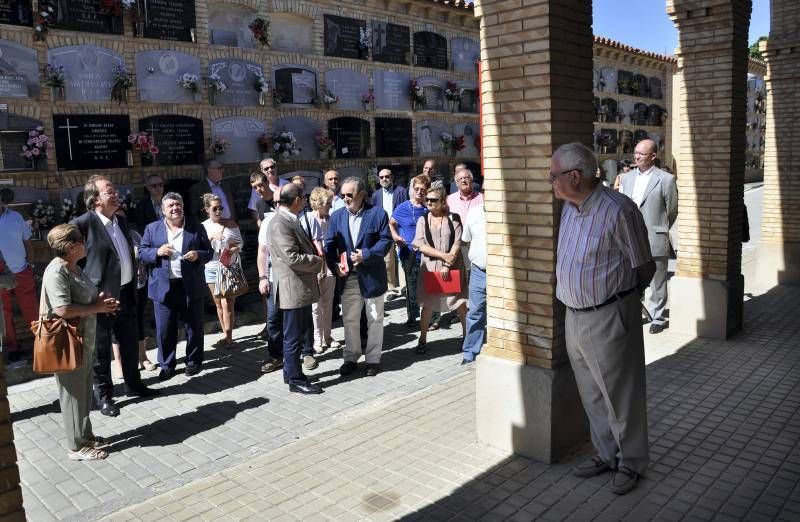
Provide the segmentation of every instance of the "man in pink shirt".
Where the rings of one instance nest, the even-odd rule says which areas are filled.
[[[472,172],[462,164],[456,166],[454,178],[458,189],[458,191],[447,196],[447,204],[451,212],[459,215],[462,223],[466,222],[467,217],[471,209],[483,206],[483,195],[474,189]]]

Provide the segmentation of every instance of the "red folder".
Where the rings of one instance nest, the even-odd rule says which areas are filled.
[[[440,272],[423,272],[423,287],[426,293],[431,294],[456,294],[461,292],[461,287],[460,270],[450,270],[449,275],[449,280],[444,280]]]

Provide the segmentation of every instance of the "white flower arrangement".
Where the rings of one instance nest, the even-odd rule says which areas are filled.
[[[257,74],[255,80],[255,88],[256,92],[261,93],[266,93],[270,91],[269,83],[262,74]]]
[[[227,85],[221,77],[216,73],[209,76],[209,88],[218,92],[223,92],[227,90]]]
[[[32,211],[33,223],[36,229],[41,230],[45,230],[51,228],[55,223],[55,208],[49,203],[39,199],[34,205]]]
[[[292,131],[280,131],[273,136],[273,150],[277,158],[287,160],[292,156],[298,156],[301,152],[302,148],[297,141]]]
[[[372,32],[370,27],[365,28],[359,28],[360,35],[359,42],[359,47],[363,50],[368,49],[372,47]]]
[[[72,200],[64,198],[61,204],[60,215],[64,223],[69,223],[76,215],[76,207]]]
[[[198,92],[198,84],[199,80],[198,76],[189,73],[185,73],[176,79],[176,83],[183,88],[188,90],[194,93]]]
[[[451,149],[454,139],[452,135],[448,133],[440,133],[440,146],[443,151],[448,151]]]

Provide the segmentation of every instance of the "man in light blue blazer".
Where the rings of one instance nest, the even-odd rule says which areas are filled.
[[[670,242],[669,231],[676,219],[678,211],[678,195],[675,177],[655,166],[657,146],[653,140],[645,139],[637,144],[634,151],[634,161],[637,168],[622,177],[622,192],[633,200],[640,209],[647,227],[652,256],[656,264],[656,271],[650,285],[650,294],[645,305],[652,320],[649,332],[654,335],[664,330],[666,321],[665,313],[668,299],[667,286],[668,263],[670,250]]]
[[[327,264],[338,277],[345,280],[341,298],[345,336],[344,362],[339,372],[343,376],[351,374],[356,368],[361,352],[360,320],[362,309],[366,308],[368,335],[365,354],[366,360],[365,376],[374,376],[378,374],[383,340],[384,295],[388,288],[385,258],[393,243],[388,228],[388,216],[382,207],[370,205],[364,201],[367,195],[364,179],[349,176],[341,187],[341,193],[345,206],[332,214],[325,240],[325,252]]]
[[[164,219],[149,224],[145,229],[140,249],[140,260],[152,267],[148,283],[148,296],[153,301],[158,345],[158,362],[161,368],[158,380],[165,381],[174,376],[177,362],[176,353],[178,319],[184,322],[186,330],[186,376],[193,376],[201,371],[203,360],[204,336],[202,319],[204,298],[207,291],[204,274],[204,266],[212,257],[213,251],[204,226],[184,217],[183,199],[179,194],[172,192],[162,197],[162,212]]]

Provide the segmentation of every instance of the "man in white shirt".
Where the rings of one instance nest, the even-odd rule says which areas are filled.
[[[345,204],[340,193],[340,188],[341,180],[337,171],[333,170],[328,170],[324,176],[324,185],[334,193],[334,196],[331,209],[332,212],[345,207]]]
[[[211,193],[219,197],[223,206],[222,215],[223,220],[222,225],[230,227],[237,227],[236,221],[237,217],[233,195],[229,189],[223,186],[224,170],[223,164],[217,160],[211,160],[207,163],[206,172],[206,176],[191,187],[190,191],[189,200],[185,202],[185,215],[202,221],[208,217],[204,215],[203,209],[202,198],[204,194]]]
[[[462,347],[463,355],[462,365],[472,363],[480,352],[486,337],[487,314],[486,291],[486,253],[487,249],[486,226],[486,218],[483,204],[472,209],[471,210],[463,226],[462,241],[469,244],[469,260],[471,264],[469,283],[469,302],[466,320],[466,333]]]
[[[283,331],[282,315],[276,304],[273,288],[273,275],[268,243],[268,227],[271,220],[276,214],[277,204],[275,208],[271,208],[265,213],[260,225],[258,237],[257,265],[259,276],[259,291],[265,298],[267,309],[267,319],[262,338],[266,337],[268,355],[261,367],[262,373],[270,373],[283,367]]]

